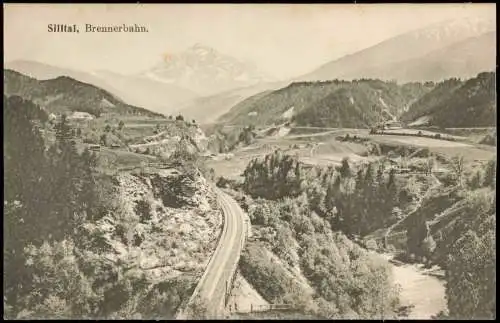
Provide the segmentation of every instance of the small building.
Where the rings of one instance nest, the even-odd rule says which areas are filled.
[[[87,147],[91,150],[100,150],[100,145],[94,144],[92,144]]]
[[[89,113],[85,112],[76,111],[67,117],[67,118],[71,120],[82,120],[80,121],[90,120],[94,119],[94,116]]]
[[[50,113],[48,116],[48,120],[51,121],[57,119],[57,117],[54,113]]]
[[[403,128],[401,123],[397,121],[388,121],[383,123],[383,129],[401,129]]]

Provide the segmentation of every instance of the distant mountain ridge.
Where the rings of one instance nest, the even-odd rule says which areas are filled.
[[[67,76],[79,81],[92,84],[109,92],[123,100],[127,103],[143,107],[162,113],[170,113],[180,104],[198,97],[198,95],[192,91],[172,85],[157,82],[153,80],[141,78],[134,76],[128,76],[107,71],[84,72],[55,66],[34,61],[20,60],[4,63],[4,68],[16,71],[25,75],[41,80],[53,79],[62,76]]]
[[[50,65],[33,61],[21,60],[4,63],[4,67],[41,80],[50,79],[60,76],[68,76],[77,80],[95,85],[106,90],[130,104],[144,107],[165,114],[171,114],[183,107],[190,106],[196,99],[247,87],[252,87],[275,81],[275,79],[258,69],[255,65],[218,52],[214,49],[201,44],[196,44],[182,52],[166,56],[162,61],[151,68],[140,73],[128,75],[102,70],[90,72],[84,72]]]
[[[179,106],[200,96],[193,91],[173,84],[169,84],[156,80],[135,75],[127,75],[106,71],[95,71],[93,75],[101,79],[105,82],[112,85],[120,90],[120,95],[126,102],[166,114],[172,114]]]
[[[283,82],[273,82],[271,83],[260,83],[256,85],[231,90],[209,96],[200,97],[180,107],[180,109],[175,113],[179,113],[190,119],[194,119],[199,123],[214,123],[218,118],[226,113],[235,105],[249,97],[268,90],[277,89],[287,84]]]
[[[494,20],[479,18],[467,18],[446,21],[413,31],[391,38],[373,46],[324,64],[312,72],[295,79],[297,81],[307,81],[341,79],[349,80],[363,78],[379,78],[389,80],[394,79],[401,82],[414,81],[441,80],[461,73],[468,78],[485,70],[494,70],[495,52],[491,49],[496,47],[496,43],[490,33],[496,33],[496,25]],[[447,51],[453,54],[453,60],[465,60],[470,67],[465,75],[460,64],[447,64],[448,59]],[[469,40],[471,44],[461,43],[462,48],[470,48],[462,57],[459,50],[454,50],[453,45]],[[471,47],[479,55],[475,56],[470,55]],[[485,68],[484,59],[492,69]],[[434,68],[443,65],[442,72]],[[480,40],[474,39],[489,34]]]
[[[79,81],[92,84],[107,90],[108,91],[121,98],[121,94],[119,90],[109,85],[105,81],[91,73],[87,73],[82,71],[66,68],[51,65],[35,61],[23,60],[16,60],[4,63],[4,69],[7,69],[15,71],[38,80],[43,80],[54,79],[61,76],[67,76]]]
[[[166,56],[163,61],[152,68],[141,73],[138,76],[190,89],[202,96],[207,96],[237,88],[249,86],[264,82],[274,81],[274,79],[258,69],[255,65],[218,52],[214,49],[201,44],[196,44],[183,52]]]
[[[39,80],[8,69],[4,69],[4,94],[8,96],[16,95],[34,102],[50,112],[57,113],[64,113],[76,111],[85,112],[98,116],[104,113],[123,115],[161,116],[161,114],[155,113],[146,109],[127,104],[119,98],[104,90],[93,85],[81,82],[67,76],[60,76],[53,79],[43,80]]]
[[[486,71],[494,71],[496,63],[496,32],[488,32],[476,37],[472,37],[465,40],[434,51],[423,56],[401,62],[391,63],[364,71],[363,75],[368,78],[395,79],[399,82],[438,81],[454,77],[465,78],[470,78],[476,76],[479,72]]]
[[[336,80],[323,82],[297,82],[278,90],[259,93],[239,103],[218,120],[230,124],[249,124],[268,125],[289,120],[300,126],[336,127],[351,127],[368,128],[374,124],[400,115],[413,102],[433,88],[420,83],[412,83],[401,85],[391,82],[375,80],[340,81]]]

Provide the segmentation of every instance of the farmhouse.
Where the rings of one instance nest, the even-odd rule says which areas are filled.
[[[70,116],[69,114],[68,119],[75,120],[90,120],[94,119],[94,116],[86,112],[74,111]]]

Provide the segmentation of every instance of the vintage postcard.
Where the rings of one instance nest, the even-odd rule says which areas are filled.
[[[352,4],[4,4],[4,91],[3,95],[4,159],[4,319],[241,319],[496,319],[496,176],[497,166],[496,35],[496,4]]]

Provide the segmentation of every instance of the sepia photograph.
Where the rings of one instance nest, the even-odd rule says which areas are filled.
[[[371,4],[29,4],[3,4],[4,40],[3,143],[4,147],[3,316],[4,320],[206,320],[344,320],[456,320],[496,320],[496,218],[497,124],[496,90],[497,44],[495,3]]]

